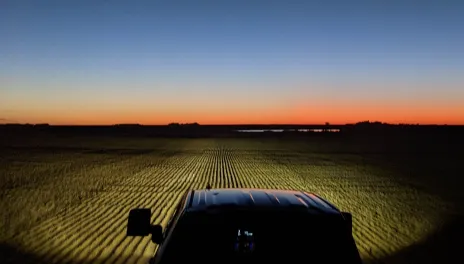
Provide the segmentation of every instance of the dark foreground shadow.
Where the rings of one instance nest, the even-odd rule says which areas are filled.
[[[0,243],[0,263],[3,264],[39,264],[50,264],[49,258],[47,258],[51,256],[42,256],[31,253],[11,245],[4,243]],[[146,262],[142,261],[140,256],[134,253],[134,256],[124,257],[125,263],[147,263],[151,262],[149,258],[146,259]],[[69,264],[85,264],[102,263],[102,259],[97,259],[99,260],[91,261],[81,260],[67,261],[64,263]],[[111,261],[107,263],[112,263]]]
[[[4,243],[0,243],[0,263],[5,264],[33,264],[31,263],[38,264],[42,264],[49,263],[45,257],[34,254],[26,251],[14,246]],[[81,262],[65,262],[71,264],[88,264]]]
[[[380,263],[430,263],[456,263],[456,261],[461,259],[464,253],[462,245],[463,245],[464,233],[464,214],[452,216],[435,232],[420,242],[404,249],[391,256],[382,259]]]
[[[458,214],[448,218],[446,222],[433,233],[422,241],[408,247],[392,255],[375,262],[365,262],[365,264],[372,263],[426,263],[456,263],[456,260],[462,259],[463,250],[462,245],[464,237],[464,214]],[[36,255],[10,245],[4,243],[0,243],[0,261],[2,264],[17,263],[29,264],[30,263],[48,263],[45,257]],[[139,256],[135,255],[125,260],[129,263],[134,262]],[[84,261],[76,261],[69,264],[88,264]]]
[[[1,263],[22,263],[26,264],[33,263],[43,263],[43,259],[40,257],[30,253],[24,251],[20,249],[4,243],[0,243],[0,257]]]

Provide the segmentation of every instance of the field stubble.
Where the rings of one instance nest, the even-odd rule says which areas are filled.
[[[90,145],[68,146],[67,151],[51,146],[35,148],[35,152],[19,148],[5,149],[2,155],[2,170],[1,200],[3,210],[1,242],[33,254],[45,263],[79,262],[124,263],[145,263],[153,254],[157,247],[147,238],[137,238],[125,237],[125,227],[129,210],[136,207],[148,207],[152,209],[152,221],[165,226],[182,194],[189,189],[204,188],[208,182],[216,188],[235,187],[298,189],[314,192],[326,198],[342,209],[353,213],[353,233],[363,259],[367,262],[388,262],[388,257],[422,240],[436,229],[452,206],[433,195],[400,183],[398,176],[393,171],[366,163],[362,156],[351,154],[337,154],[309,152],[294,145],[290,146],[254,140],[234,139],[198,139],[164,140],[157,139],[140,144],[130,152],[128,146],[110,147],[118,144],[117,140],[103,148],[94,142]]]

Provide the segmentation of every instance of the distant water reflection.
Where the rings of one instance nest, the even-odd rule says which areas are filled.
[[[237,132],[250,133],[254,133],[273,132],[340,132],[340,129],[246,129],[242,130],[236,130]]]

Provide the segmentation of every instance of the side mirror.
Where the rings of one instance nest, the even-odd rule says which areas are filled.
[[[151,222],[150,224],[151,213],[150,209],[140,208],[136,209],[134,209],[130,210],[128,220],[127,232],[126,235],[129,236],[148,236],[151,232]]]
[[[151,232],[152,236],[151,239],[153,243],[160,244],[162,243],[164,237],[163,236],[163,229],[161,225],[155,225],[151,226]]]
[[[139,208],[130,210],[129,215],[126,236],[145,236],[152,235],[151,239],[153,243],[160,244],[163,240],[163,229],[161,225],[151,225],[150,220],[151,222],[151,213],[150,209],[142,208]]]
[[[352,232],[352,214],[348,212],[341,212],[342,215],[347,225],[347,227],[350,233]]]

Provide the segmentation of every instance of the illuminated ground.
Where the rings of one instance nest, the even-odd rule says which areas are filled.
[[[125,238],[125,227],[129,209],[136,207],[151,207],[154,222],[165,224],[183,192],[192,188],[204,188],[208,182],[214,187],[238,187],[300,189],[317,193],[331,201],[341,209],[352,212],[354,221],[354,237],[364,260],[371,262],[398,262],[405,261],[399,253],[433,236],[451,213],[456,213],[456,206],[435,195],[415,187],[397,174],[397,170],[380,166],[360,155],[347,153],[325,152],[299,144],[280,143],[266,140],[224,139],[188,139],[174,140],[146,139],[127,141],[78,141],[55,148],[60,142],[44,144],[39,148],[14,148],[4,149],[0,166],[2,175],[1,206],[3,210],[0,243],[35,256],[30,258],[20,258],[19,254],[8,254],[12,261],[55,263],[80,261],[89,263],[100,262],[108,263],[145,262],[157,248],[146,238]],[[428,251],[413,258],[408,254],[408,261],[415,263],[427,257]]]

